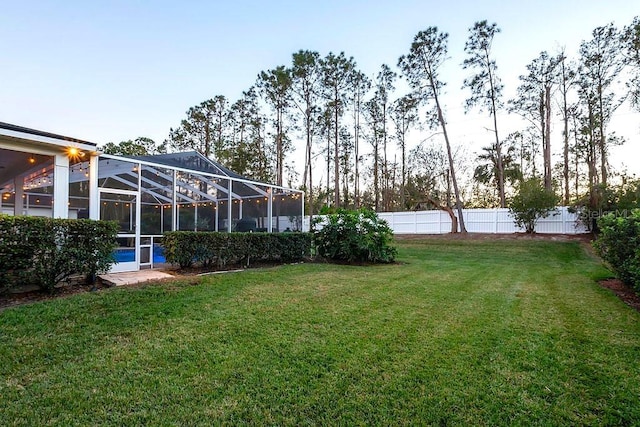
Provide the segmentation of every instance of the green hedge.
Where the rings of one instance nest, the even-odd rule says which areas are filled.
[[[55,285],[72,275],[81,274],[93,277],[97,273],[107,271],[114,262],[113,251],[116,245],[117,224],[113,222],[100,221],[0,215],[0,292],[4,292],[13,287],[24,285],[37,285],[46,290],[52,290]]]
[[[165,233],[163,239],[166,261],[173,264],[178,264],[182,269],[197,265],[205,267],[224,267],[225,265],[242,263],[247,266],[253,261],[282,262],[293,262],[302,260],[310,256],[311,244],[311,234],[307,233],[241,233],[176,231]]]
[[[632,210],[628,216],[622,216],[611,213],[599,218],[597,223],[600,233],[594,245],[599,254],[612,268],[620,280],[634,287],[637,292],[640,292],[640,210]]]

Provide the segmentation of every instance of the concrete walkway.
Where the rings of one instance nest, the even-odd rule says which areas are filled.
[[[155,270],[142,270],[138,271],[102,274],[98,276],[102,281],[105,284],[109,286],[119,286],[128,285],[145,282],[173,278],[171,274]]]

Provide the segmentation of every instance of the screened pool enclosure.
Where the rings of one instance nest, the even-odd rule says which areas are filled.
[[[176,230],[191,231],[217,231],[224,232],[241,231],[284,232],[301,230],[304,207],[303,192],[247,179],[196,152],[175,153],[150,156],[126,157],[101,154],[96,151],[95,144],[6,124],[0,124],[0,163],[1,209],[4,214],[100,219],[117,221],[119,225],[117,263],[113,271],[125,271],[148,268],[165,261],[160,243],[164,232]]]

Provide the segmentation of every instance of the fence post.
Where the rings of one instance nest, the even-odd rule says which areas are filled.
[[[497,234],[498,230],[498,226],[499,210],[500,209],[496,208],[494,210],[494,226],[493,233],[496,234]]]

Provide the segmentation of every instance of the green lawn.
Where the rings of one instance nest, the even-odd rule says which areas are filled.
[[[595,282],[609,273],[577,243],[539,241],[452,241],[427,239],[399,243],[399,264],[372,267],[305,264],[210,276],[197,285],[178,283],[109,290],[0,311],[0,425],[197,425],[230,424],[312,425],[391,425],[406,424],[469,425],[630,425],[640,423],[640,316]]]

